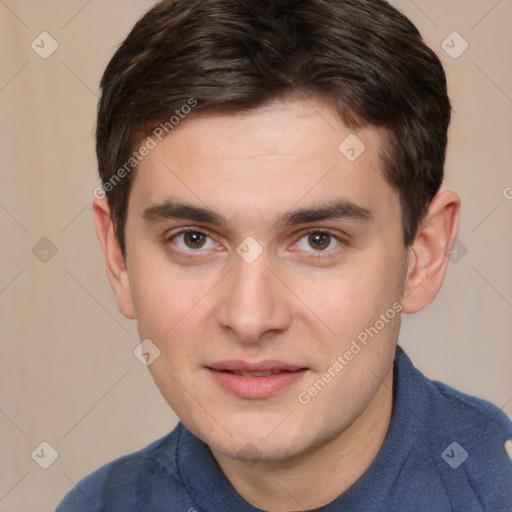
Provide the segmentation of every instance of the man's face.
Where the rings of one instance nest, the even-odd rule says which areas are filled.
[[[324,101],[276,103],[248,114],[203,116],[184,121],[142,161],[131,190],[126,228],[127,263],[131,292],[141,340],[148,338],[160,349],[160,355],[149,368],[162,394],[186,426],[219,453],[231,457],[283,459],[299,455],[342,432],[364,411],[389,379],[401,315],[388,312],[402,298],[406,253],[402,240],[401,217],[398,195],[384,180],[379,156],[382,142],[377,130],[366,129],[356,132],[366,149],[354,160],[361,148],[348,142],[338,148],[351,132]]]

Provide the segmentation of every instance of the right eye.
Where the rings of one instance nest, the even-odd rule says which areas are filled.
[[[218,246],[208,235],[200,231],[186,229],[188,230],[183,230],[173,235],[170,239],[177,247],[185,251],[197,251],[203,249],[210,249]]]

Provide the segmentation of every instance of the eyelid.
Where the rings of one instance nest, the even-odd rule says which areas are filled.
[[[335,233],[334,231],[328,228],[318,228],[314,227],[312,228],[308,228],[302,231],[302,233],[299,238],[301,238],[307,235],[315,233],[327,234],[334,238],[340,242],[345,244],[348,243],[348,235],[343,235]]]
[[[176,228],[176,231],[173,230],[173,233],[169,235],[168,232],[165,236],[166,240],[169,241],[178,236],[182,234],[193,232],[193,233],[197,233],[201,234],[210,238],[212,238],[209,233],[205,230],[200,228],[191,227],[187,226],[188,227]]]
[[[330,228],[312,227],[300,231],[299,235],[291,247],[296,246],[299,241],[310,234],[317,233],[326,234],[330,236],[339,243],[339,246],[329,250],[323,251],[316,251],[312,249],[311,251],[306,251],[298,249],[290,249],[294,252],[299,252],[306,253],[308,258],[322,258],[326,259],[337,255],[340,250],[345,249],[348,245],[348,235],[341,236],[333,232]],[[206,229],[192,226],[184,226],[186,227],[176,228],[177,230],[170,235],[165,235],[165,243],[172,242],[175,237],[191,232],[201,234],[208,238],[216,244],[217,251],[222,244],[216,241]],[[208,252],[208,249],[191,249],[187,250],[179,247],[174,244],[177,250],[187,254],[190,257],[200,257],[200,253]]]
[[[188,226],[186,227],[179,228],[170,235],[165,235],[165,243],[170,243],[174,241],[174,239],[181,235],[183,235],[190,232],[200,234],[206,237],[216,244],[217,248],[220,245],[205,229]],[[188,254],[205,252],[209,249],[198,248],[200,249],[183,249],[179,247],[174,244],[177,249]]]
[[[169,237],[171,238],[174,236],[185,233],[190,232],[198,233],[202,234],[206,236],[210,236],[206,229],[189,226],[185,226],[187,227],[176,228],[177,230]]]
[[[332,230],[324,228],[310,228],[301,232],[301,233],[297,240],[292,247],[297,245],[300,240],[309,235],[318,233],[321,234],[325,234],[331,236],[334,240],[340,244],[339,246],[329,250],[319,251],[321,250],[316,251],[313,249],[310,251],[303,251],[301,252],[307,253],[309,258],[327,258],[332,256],[337,253],[348,245],[347,237],[342,237],[334,233]],[[292,251],[301,251],[300,249],[292,249]]]

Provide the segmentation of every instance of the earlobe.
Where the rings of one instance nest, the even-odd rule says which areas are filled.
[[[115,295],[120,312],[127,318],[134,319],[135,315],[126,265],[119,243],[116,236],[109,206],[106,198],[93,200],[93,206],[96,222],[96,233],[103,251],[108,278]]]
[[[455,192],[445,191],[437,194],[430,204],[427,216],[420,226],[415,239],[409,250],[409,261],[402,304],[404,313],[414,313],[426,307],[435,297],[439,291],[445,276],[449,260],[450,251],[457,235],[459,218],[460,200]]]

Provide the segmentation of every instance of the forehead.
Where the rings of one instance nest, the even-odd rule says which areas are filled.
[[[184,121],[166,139],[161,149],[172,149],[173,153],[172,158],[176,165],[198,161],[208,161],[213,168],[218,159],[225,167],[229,161],[241,161],[275,159],[311,160],[337,156],[340,152],[340,144],[351,134],[359,152],[362,148],[356,138],[364,139],[370,155],[381,146],[381,138],[378,130],[369,128],[357,130],[359,137],[343,123],[333,105],[320,98],[307,100],[277,100],[254,111],[217,115],[203,114]],[[237,175],[247,166],[241,165],[238,170]]]
[[[354,132],[343,123],[332,106],[320,99],[316,100],[276,102],[249,113],[213,115],[201,115],[184,120],[145,157],[140,164],[132,188],[133,204],[140,209],[170,199],[205,206],[228,217],[235,215],[246,216],[248,211],[255,212],[259,220],[297,205],[306,207],[321,201],[333,201],[344,198],[365,208],[376,207],[376,201],[397,200],[397,196],[384,179],[381,160],[382,142],[380,133],[375,128],[365,128]]]

